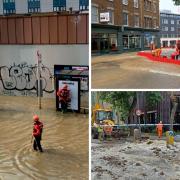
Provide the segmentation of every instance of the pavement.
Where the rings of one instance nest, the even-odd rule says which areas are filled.
[[[105,55],[92,57],[92,89],[99,89],[103,88],[108,89],[180,89],[180,65],[178,65],[152,61],[145,58],[137,55],[137,52],[132,52],[128,53],[112,55]]]

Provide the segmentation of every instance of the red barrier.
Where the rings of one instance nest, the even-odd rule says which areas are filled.
[[[168,59],[167,57],[158,57],[154,56],[150,53],[146,52],[138,52],[137,55],[145,57],[149,59],[149,60],[161,62],[166,63],[175,64],[180,65],[180,61],[172,59]]]

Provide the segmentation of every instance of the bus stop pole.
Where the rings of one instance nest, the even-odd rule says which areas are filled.
[[[38,80],[37,78],[38,84],[37,82],[38,86],[37,92],[39,93],[37,93],[38,95],[38,106],[40,110],[41,108],[41,94],[40,81],[40,60],[41,62],[40,57],[39,51],[37,51],[37,57],[38,61],[37,66],[37,76]]]

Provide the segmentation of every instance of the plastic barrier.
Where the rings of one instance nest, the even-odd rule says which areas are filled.
[[[140,52],[138,52],[137,55],[145,57],[149,59],[149,60],[161,62],[167,63],[180,65],[180,61],[172,59],[168,59],[168,58],[164,56],[165,57],[159,57],[153,56],[150,52],[146,52],[142,51]]]

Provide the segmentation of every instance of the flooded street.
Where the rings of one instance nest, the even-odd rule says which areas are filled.
[[[132,53],[127,53],[112,55],[105,55],[92,57],[92,88],[96,89],[101,88],[114,89],[112,88],[131,89],[170,89],[178,89],[180,86],[180,66],[178,65],[151,61],[144,57],[138,56],[136,52],[130,52]]]
[[[38,111],[37,98],[27,97],[16,97],[0,96],[0,162],[0,180],[29,180],[44,179],[42,180],[50,179],[54,180],[59,179],[71,180],[88,179],[88,115],[72,113],[63,114],[60,112],[56,112],[55,107],[55,99],[42,99],[42,110]],[[44,124],[44,128],[41,142],[45,153],[33,152],[31,141],[32,137],[33,120],[32,116],[37,113],[39,115],[40,119]]]

